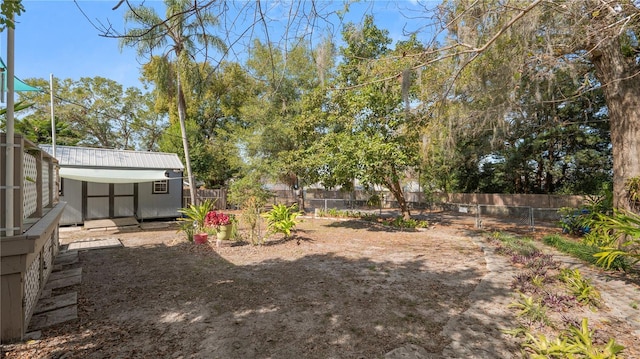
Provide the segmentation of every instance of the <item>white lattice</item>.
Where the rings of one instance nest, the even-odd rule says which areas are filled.
[[[37,208],[37,184],[36,186],[37,175],[36,158],[30,154],[24,153],[23,158],[23,174],[24,178],[23,183],[24,190],[23,195],[23,204],[24,218],[28,218],[32,214],[36,212]]]
[[[49,198],[50,188],[49,175],[51,170],[52,170],[50,165],[47,161],[43,163],[42,178],[42,208],[47,207],[50,203]]]
[[[52,236],[52,244],[53,248],[52,251],[54,259],[58,255],[60,247],[59,246],[59,228],[57,228],[53,231]]]
[[[55,230],[54,232],[44,245],[42,254],[43,256],[43,268],[42,272],[43,278],[42,282],[45,283],[49,276],[53,268],[53,262],[54,256],[53,249],[53,245],[55,234]]]
[[[24,287],[24,311],[25,323],[28,323],[30,319],[37,302],[40,285],[40,265],[41,257],[39,252],[36,257],[29,267],[25,274]]]

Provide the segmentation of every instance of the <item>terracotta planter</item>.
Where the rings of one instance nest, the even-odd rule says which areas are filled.
[[[195,233],[193,236],[195,245],[196,244],[206,244],[208,240],[208,234],[206,233]]]
[[[232,230],[232,224],[228,224],[230,225],[226,225],[220,226],[218,230],[216,235],[218,240],[229,240],[231,236]]]

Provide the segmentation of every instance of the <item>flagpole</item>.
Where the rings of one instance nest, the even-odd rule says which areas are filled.
[[[14,141],[15,132],[14,125],[14,34],[14,30],[12,26],[7,26],[7,87],[6,130],[6,151],[5,172],[6,178],[5,183],[6,187],[5,194],[5,235],[9,237],[13,236],[15,227],[14,218],[14,199],[15,195],[14,180],[14,152],[15,154]]]
[[[51,72],[50,77],[50,100],[51,122],[51,129],[52,133],[51,137],[52,145],[52,157],[56,158],[56,126],[54,114],[54,102],[53,79],[53,75]]]

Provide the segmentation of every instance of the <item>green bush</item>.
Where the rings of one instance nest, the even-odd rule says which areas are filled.
[[[622,262],[629,261],[623,269],[629,268],[640,261],[640,216],[634,213],[621,210],[616,210],[612,216],[604,215],[599,215],[597,219],[593,221],[594,235],[603,238],[602,242],[611,244],[600,247],[600,251],[594,255],[597,259],[597,264],[604,266],[606,268],[614,268]],[[617,243],[617,248],[613,245]]]
[[[263,207],[273,195],[272,193],[263,187],[257,174],[252,174],[235,181],[229,186],[228,199],[229,203],[241,208],[251,197],[258,207]]]
[[[496,240],[500,242],[497,252],[501,254],[510,255],[519,254],[517,255],[529,256],[539,251],[531,238],[525,237],[521,238],[511,235],[498,232],[494,232],[491,237],[492,240]]]
[[[517,314],[518,317],[526,317],[533,321],[537,321],[542,323],[549,324],[549,320],[546,313],[546,308],[543,303],[539,299],[535,300],[532,296],[528,296],[522,293],[519,293],[520,297],[519,300],[515,301],[508,305],[509,308],[515,308],[519,310]]]
[[[249,239],[250,243],[254,245],[263,243],[260,237],[258,229],[260,216],[259,213],[263,205],[258,198],[254,196],[249,196],[242,205],[241,220],[246,223],[249,228]]]
[[[610,214],[613,209],[613,196],[611,184],[606,183],[603,187],[598,195],[588,195],[587,202],[582,208],[575,208],[565,207],[558,209],[561,216],[560,227],[564,230],[562,232],[577,235],[586,235],[591,232],[592,221],[602,214]]]
[[[383,223],[388,224],[395,227],[402,228],[427,228],[428,226],[428,222],[424,220],[417,220],[412,218],[408,219],[404,219],[402,216],[398,216],[391,221],[389,222],[385,222]]]
[[[571,327],[567,335],[569,344],[571,344],[573,353],[580,355],[578,357],[604,359],[614,359],[618,357],[616,355],[623,351],[624,346],[618,345],[615,341],[615,339],[610,339],[604,347],[598,346],[592,340],[593,333],[588,328],[588,322],[587,318],[583,318],[580,328]]]
[[[605,346],[598,345],[593,342],[593,333],[589,330],[587,318],[583,318],[580,328],[572,327],[568,330],[560,334],[559,338],[553,339],[549,339],[543,333],[536,337],[530,333],[526,333],[526,339],[522,346],[529,355],[530,358],[579,358],[602,359],[617,359],[616,355],[621,353],[625,347],[616,343],[614,338],[610,339]]]
[[[566,284],[569,289],[579,302],[587,305],[598,306],[600,302],[600,292],[593,286],[592,286],[589,280],[583,277],[578,269],[561,269],[559,279]]]
[[[261,215],[267,220],[267,229],[270,234],[280,233],[284,234],[285,239],[286,238],[290,237],[292,231],[298,223],[296,219],[301,213],[298,211],[297,204],[288,207],[284,205],[275,205],[272,210]]]
[[[379,195],[377,194],[373,194],[367,201],[366,203],[368,207],[380,207],[381,203],[381,199]]]

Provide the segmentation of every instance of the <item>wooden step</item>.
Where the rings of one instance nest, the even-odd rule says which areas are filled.
[[[54,265],[67,265],[77,263],[79,259],[78,255],[78,251],[69,251],[65,252],[62,252],[57,255],[54,261]]]
[[[57,271],[51,273],[48,279],[48,281],[58,280],[61,279],[76,276],[80,276],[82,273],[82,268],[80,267],[76,267],[78,268],[74,268]]]
[[[72,305],[46,312],[41,313],[33,315],[31,318],[29,330],[37,330],[72,320],[78,319],[77,305]]]
[[[38,314],[62,308],[73,305],[77,305],[77,292],[70,292],[68,293],[62,294],[54,296],[47,298],[41,298],[38,302],[36,307],[33,314]]]
[[[48,280],[47,284],[45,285],[44,290],[52,289],[57,289],[66,287],[76,285],[81,283],[81,275],[76,275],[74,276],[66,277],[58,279],[52,280]]]

